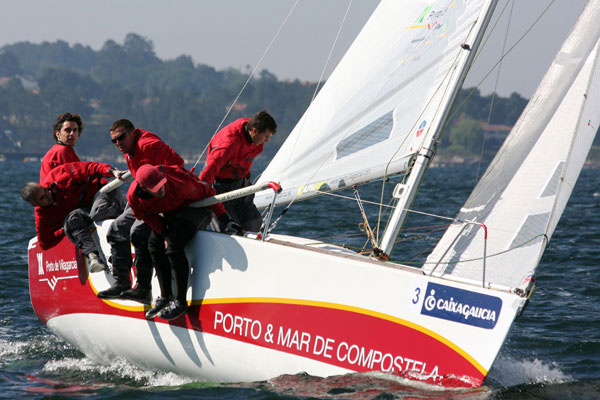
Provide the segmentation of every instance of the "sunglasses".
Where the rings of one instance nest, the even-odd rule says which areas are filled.
[[[128,132],[125,132],[120,135],[116,137],[111,139],[112,143],[116,144],[119,140],[120,141],[124,140]]]

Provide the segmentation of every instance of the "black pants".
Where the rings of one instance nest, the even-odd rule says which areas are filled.
[[[111,247],[111,257],[113,268],[113,276],[117,282],[126,286],[131,286],[131,273],[132,261],[131,244],[135,250],[135,258],[132,264],[136,266],[137,284],[142,290],[149,290],[151,287],[152,271],[152,261],[148,249],[148,239],[151,231],[150,227],[141,220],[137,220],[128,204],[125,209],[112,223],[108,230],[106,238]]]
[[[72,211],[65,217],[63,227],[65,234],[82,252],[86,256],[91,252],[99,252],[99,251],[92,237],[90,229],[94,222],[116,217],[123,211],[123,201],[121,192],[119,188],[107,193],[97,192],[90,207],[78,208]]]
[[[257,232],[260,230],[262,223],[262,216],[256,207],[253,202],[254,198],[254,194],[252,194],[247,196],[229,201],[223,203],[228,213],[234,221],[241,225],[246,231],[253,232]],[[214,183],[213,186],[217,192],[219,194],[242,188],[251,185],[251,182],[245,178],[238,180],[229,180],[217,178]]]
[[[176,291],[176,297],[182,304],[186,302],[186,296],[189,272],[189,264],[185,252],[185,247],[198,230],[207,226],[210,220],[211,215],[206,208],[194,208],[190,207],[177,213],[165,213],[168,229],[166,233],[161,234],[151,231],[148,243],[148,248],[155,268],[161,291],[161,297],[167,297],[173,295],[171,284],[173,273],[175,277]],[[165,240],[167,244],[165,249]]]

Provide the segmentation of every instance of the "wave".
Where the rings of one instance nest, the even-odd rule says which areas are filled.
[[[487,384],[497,387],[510,387],[525,384],[550,383],[565,383],[573,380],[573,378],[561,370],[559,366],[555,363],[548,364],[538,359],[526,360],[517,360],[507,357],[499,357],[493,365],[485,382]]]
[[[130,363],[123,359],[115,359],[109,364],[103,365],[97,364],[86,358],[63,358],[65,359],[48,361],[43,367],[43,371],[47,373],[59,374],[63,379],[68,376],[79,376],[84,375],[99,378],[105,381],[118,382],[135,386],[157,387],[172,386],[180,386],[195,382],[194,380],[171,373],[142,369]]]

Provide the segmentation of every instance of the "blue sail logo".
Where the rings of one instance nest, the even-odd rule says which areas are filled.
[[[421,314],[487,329],[493,329],[497,322],[502,306],[502,301],[500,298],[447,286],[432,283],[428,283],[426,292],[427,294],[422,305]]]

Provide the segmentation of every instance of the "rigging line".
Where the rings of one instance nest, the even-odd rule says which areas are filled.
[[[293,12],[300,0],[296,0],[289,11],[271,40],[263,52],[256,65],[233,101],[229,107],[223,118],[214,132],[211,138],[212,139],[221,128],[224,122],[227,118],[239,99],[258,69],[262,64],[262,62],[266,55],[269,51]],[[193,171],[197,165],[204,155],[207,150],[209,143],[208,142],[192,168]]]
[[[343,17],[338,28],[336,35],[332,44],[327,58],[321,70],[320,76],[308,106],[306,114],[310,113],[311,108],[310,107],[314,101],[316,97],[319,90],[319,87],[323,81],[326,70],[330,62],[333,52],[337,45],[342,29],[344,26],[350,9],[352,5],[353,0],[349,0]],[[292,155],[297,144],[301,133],[302,133],[306,119],[304,115],[301,120],[302,126],[299,127],[299,132],[296,137],[284,169],[285,173],[282,178],[283,180],[286,176],[288,168],[287,167],[290,163]],[[287,206],[289,207],[294,202],[296,197],[294,197]],[[310,181],[311,177],[308,181]]]
[[[351,197],[342,195],[336,193],[330,192],[319,191],[320,194],[334,197],[338,197],[347,200],[355,200]],[[382,206],[391,209],[395,208],[395,205],[385,204],[370,201],[366,200],[362,200],[363,203],[365,203],[373,205],[380,206],[380,211]],[[362,248],[364,250],[369,242],[368,238]],[[395,199],[391,198],[390,203],[395,203]]]
[[[471,223],[479,225],[480,223],[473,221],[454,218],[426,212],[422,211],[414,210],[407,208],[406,207],[405,211],[426,216],[438,218],[455,222],[461,222]],[[351,197],[329,192],[323,192],[319,191],[320,194],[343,198],[349,200],[356,200]],[[388,205],[370,201],[366,200],[360,200],[365,203],[378,206],[383,207],[393,208],[393,206]]]
[[[336,193],[330,192],[318,191],[320,194],[329,196],[342,198],[348,200],[355,200],[355,199],[349,196],[341,195]],[[380,206],[380,205],[384,207],[393,208],[393,206],[388,205],[370,201],[366,200],[360,200],[364,203]]]
[[[475,184],[479,179],[479,178],[483,157],[488,129],[490,125],[491,118],[494,106],[498,84],[501,73],[502,65],[502,61],[498,67],[498,68],[493,91],[488,115],[487,124],[484,130],[483,140],[482,143],[479,160],[475,180]],[[510,1],[511,3],[511,7],[508,21],[505,33],[503,45],[502,49],[501,54],[504,54],[506,47],[507,40],[514,9],[514,0]]]
[[[388,79],[384,81],[379,90],[373,97],[370,104],[369,102],[365,107],[363,113],[357,114],[350,124],[347,128],[347,132],[350,133],[357,122],[363,115],[369,107],[378,97],[378,96],[384,89],[392,78],[394,74],[393,72],[389,74]],[[309,183],[316,174],[326,162],[328,158],[323,156],[323,160],[318,167],[314,169],[311,176],[305,182]],[[286,207],[286,209],[290,207],[295,201],[299,194],[297,191],[294,197]],[[335,150],[332,150],[329,154],[334,154]],[[308,109],[307,114],[311,111]],[[319,193],[324,193],[322,192],[319,191]],[[345,136],[342,140],[346,138]],[[297,143],[298,138],[296,138]]]
[[[363,224],[364,230],[368,239],[371,241],[373,248],[374,253],[378,247],[378,244],[373,234],[371,227],[370,227],[366,213],[362,204],[360,196],[355,184],[353,187],[354,194],[362,215],[364,223]]]
[[[462,108],[466,102],[481,85],[489,76],[493,71],[502,61],[505,57],[511,53],[514,49],[530,32],[546,13],[553,4],[554,4],[555,0],[552,0],[527,30],[523,34],[508,50],[490,69],[485,75],[472,89],[465,98],[460,102],[455,111],[450,118],[447,119],[447,124]]]
[[[323,79],[324,74],[333,53],[333,51],[337,44],[339,37],[348,15],[353,0],[349,0],[344,16],[341,21],[335,38],[333,42],[327,59],[321,71],[321,74],[314,91],[306,113],[305,114],[309,113],[311,109],[310,107],[317,95],[319,86]],[[272,231],[288,210],[295,201],[298,195],[298,190],[296,194],[284,208],[276,220],[271,225],[268,229],[268,233]],[[286,162],[286,168],[283,169],[287,172],[287,166],[289,165],[293,152],[293,150],[298,142],[299,138],[306,120],[305,116],[301,117],[302,125],[299,129],[299,133],[296,135],[296,139],[289,154],[288,160]],[[308,184],[312,178],[325,162],[325,159],[318,168],[314,172],[312,176],[307,181]],[[282,179],[286,176],[285,174]]]
[[[469,67],[469,71],[471,67],[477,60],[478,59],[482,49],[487,45],[487,43],[492,35],[505,12],[508,5],[508,0],[504,5],[503,9],[502,10],[499,14],[495,22],[491,27],[491,28],[486,31],[487,34],[479,48],[481,48],[480,49],[475,56],[473,62]]]
[[[485,128],[483,132],[483,140],[481,144],[481,150],[479,154],[479,161],[477,164],[477,171],[475,175],[475,184],[479,179],[479,174],[481,170],[481,164],[483,160],[483,152],[485,148],[485,143],[489,127],[490,127],[490,122],[492,119],[492,113],[494,109],[494,101],[496,98],[496,91],[498,87],[498,82],[500,79],[500,74],[502,70],[502,61],[498,66],[498,71],[496,74],[496,80],[494,83],[494,90],[492,93],[492,98],[490,102],[490,110],[488,114],[487,122]],[[508,22],[506,25],[506,32],[504,32],[504,42],[502,45],[502,52],[499,54],[503,54],[506,49],[506,44],[508,37],[508,33],[510,29],[510,24],[512,20],[513,12],[515,5],[514,0],[508,1],[511,3],[510,12],[508,15]]]
[[[432,96],[431,96],[429,101],[415,122],[411,130],[415,127],[418,122],[418,120],[425,111],[429,106],[432,100],[435,95],[441,88],[444,81],[449,75],[451,72],[450,68],[446,74],[446,75]],[[381,194],[381,201],[382,201],[384,193],[387,174],[388,169],[394,157],[397,153],[401,147],[398,147],[396,151],[389,161],[384,175],[383,180]],[[379,235],[380,226],[381,222],[381,208],[380,213],[377,224],[377,235]],[[439,132],[442,132],[445,128],[450,119],[447,115],[444,125],[440,128]],[[477,25],[474,23],[469,31],[466,36],[467,38],[471,34],[473,29]],[[459,51],[452,65],[456,65],[458,59],[461,53]],[[425,141],[426,135],[422,139],[419,149],[420,149]],[[466,67],[469,68],[473,64],[472,63]],[[436,115],[439,110],[439,105],[436,113]],[[449,114],[451,110],[449,110],[448,113]],[[417,152],[414,154],[418,154],[418,150]],[[445,88],[448,90],[448,87]],[[389,225],[389,219],[388,222]]]
[[[378,97],[379,94],[385,89],[392,78],[395,72],[391,72],[386,80],[382,82],[378,92],[374,95],[372,100],[364,108],[363,113],[357,114],[350,124],[347,128],[347,132],[350,133],[352,129],[357,122],[367,110],[371,104],[373,104]],[[307,184],[311,180],[324,164],[328,159],[324,157],[321,163],[313,172],[311,176],[307,180]],[[295,201],[299,194],[297,190],[295,195],[288,205],[285,207],[284,211],[286,211]],[[333,150],[328,154],[333,154],[335,150]],[[398,65],[397,69],[401,67]],[[403,144],[406,139],[405,137]],[[319,193],[324,193],[322,192],[319,191]],[[277,221],[280,219],[278,217]]]
[[[486,255],[486,258],[496,257],[510,252],[518,249],[527,245],[537,239],[541,237],[546,239],[547,244],[547,237],[545,233],[541,233],[534,236],[528,240],[513,247],[500,251],[496,253]],[[478,261],[484,259],[483,257],[477,257],[475,258],[452,261],[427,261],[423,263],[423,265],[430,264],[434,264],[438,263],[446,265],[454,265],[467,262]]]
[[[403,261],[400,263],[409,265],[411,264],[416,265],[420,262],[419,261],[415,261],[420,257],[422,257],[425,253],[429,252],[434,248],[437,243],[434,243],[424,249],[417,254],[415,255],[407,261]]]
[[[445,75],[425,106],[423,108],[420,114],[418,115],[409,131],[410,132],[415,128],[427,109],[429,108],[434,98],[444,85],[444,81],[449,78],[460,56],[461,52],[459,51],[451,65],[447,70]],[[394,158],[398,153],[401,147],[408,138],[407,134],[404,141],[397,146],[396,150],[387,163],[383,178],[380,199],[380,205],[383,201],[386,181],[388,177],[388,170]],[[377,240],[379,239],[380,225],[381,227],[382,210],[380,206],[378,219],[376,227],[377,236]],[[414,155],[416,156],[425,142],[425,138],[429,135],[425,134]],[[466,35],[468,38],[476,24],[474,24]],[[439,111],[440,107],[439,103],[432,121]],[[449,89],[446,83],[446,91]],[[444,125],[441,129],[442,129],[446,126]]]

